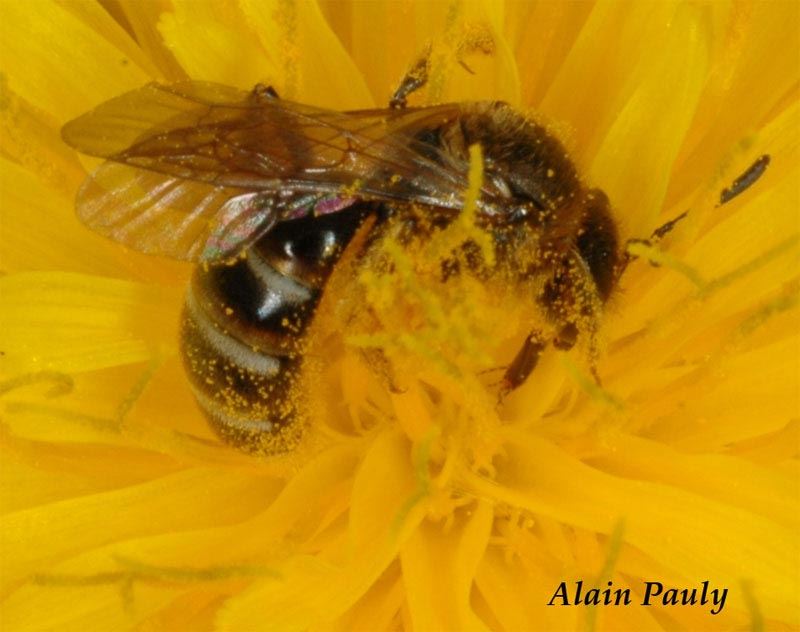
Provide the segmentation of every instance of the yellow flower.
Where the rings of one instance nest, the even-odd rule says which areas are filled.
[[[254,1],[207,3],[173,0],[67,3],[3,3],[0,114],[2,427],[2,619],[4,629],[498,629],[781,629],[799,625],[798,472],[798,241],[800,112],[797,97],[800,5],[795,2],[585,3]],[[335,345],[321,332],[342,329],[331,283],[311,338],[314,362],[303,379],[314,421],[308,445],[285,458],[255,459],[219,444],[195,407],[177,357],[177,325],[190,267],[128,251],[87,231],[74,217],[71,199],[92,163],[60,142],[59,127],[100,102],[150,81],[194,78],[245,87],[270,82],[283,97],[337,109],[382,107],[404,70],[430,44],[432,68],[426,100],[500,99],[534,112],[567,144],[581,173],[610,196],[624,238],[642,237],[688,208],[689,214],[658,246],[640,246],[604,316],[597,369],[603,387],[587,377],[586,350],[545,354],[531,378],[498,406],[491,376],[469,371],[477,360],[506,364],[520,343],[520,305],[495,309],[491,291],[466,279],[452,295],[429,288],[409,254],[395,251],[395,262],[409,263],[407,277],[367,275],[359,280],[383,327],[346,334]],[[688,590],[704,583],[728,591],[725,605],[641,605],[645,581]],[[547,606],[563,581],[572,589],[579,579],[589,588],[631,589],[633,604],[626,607]],[[719,206],[720,192],[762,155],[771,156],[764,175],[732,201]],[[400,391],[362,360],[362,351],[377,339],[384,341]],[[451,310],[447,321],[436,320],[436,309]],[[413,288],[416,303],[397,288]]]

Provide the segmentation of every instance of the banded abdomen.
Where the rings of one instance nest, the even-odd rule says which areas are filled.
[[[333,267],[363,220],[374,209],[366,204],[358,204],[351,208],[331,215],[299,219],[279,224],[233,263],[197,267],[186,298],[182,327],[182,349],[185,366],[197,400],[213,427],[224,440],[249,452],[265,454],[280,452],[295,443],[301,431],[298,421],[301,394],[294,388],[303,358],[303,338]]]

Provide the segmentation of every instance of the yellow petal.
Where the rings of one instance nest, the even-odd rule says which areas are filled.
[[[10,3],[4,7],[4,18],[0,24],[0,38],[4,43],[4,65],[10,88],[30,103],[46,111],[60,124],[85,112],[101,101],[146,83],[149,78],[123,51],[97,35],[90,27],[66,9],[53,2],[43,1],[32,3]]]
[[[190,77],[197,80],[211,81],[248,89],[259,82],[275,85],[279,90],[282,86],[282,70],[279,63],[279,51],[272,49],[265,50],[260,46],[256,36],[249,28],[239,8],[234,3],[200,3],[183,0],[173,0],[171,11],[161,14],[157,27],[167,47]]]
[[[794,2],[764,3],[734,3],[726,22],[719,25],[721,45],[709,74],[709,79],[699,104],[695,119],[677,162],[681,165],[670,187],[673,200],[700,184],[703,178],[719,169],[719,151],[729,149],[744,139],[748,139],[781,108],[781,103],[795,103],[798,78],[797,50],[799,45],[796,25],[800,22],[800,6]]]
[[[470,594],[472,582],[478,563],[484,554],[493,521],[493,510],[488,503],[478,503],[471,511],[472,515],[464,515],[457,518],[458,524],[446,526],[424,522],[404,546],[400,556],[409,604],[410,615],[415,629],[446,629],[461,630],[486,628],[475,615],[470,606]]]
[[[498,474],[498,486],[472,480],[476,493],[490,493],[497,499],[593,531],[610,534],[619,522],[624,522],[624,540],[666,566],[672,568],[694,584],[709,579],[718,585],[730,587],[732,603],[743,604],[739,587],[743,580],[751,582],[765,616],[796,621],[795,595],[800,587],[795,563],[799,545],[791,530],[752,513],[675,488],[659,484],[621,479],[593,470],[552,445],[534,436],[512,436],[506,447],[507,460]],[[663,537],[663,524],[670,523],[669,538]],[[684,520],[674,520],[674,516],[682,516]]]
[[[400,575],[399,564],[393,563],[378,579],[364,596],[360,599],[341,617],[335,622],[334,629],[344,630],[379,630],[390,629],[391,625],[405,600],[405,590]],[[319,626],[320,630],[328,629],[327,621]]]
[[[797,496],[795,482],[792,477],[773,468],[757,466],[744,460],[716,454],[683,454],[657,442],[626,435],[616,435],[604,439],[602,453],[591,459],[592,465],[612,474],[629,479],[654,481],[682,489],[737,507],[748,510],[794,530],[800,529],[800,500]],[[769,488],[770,494],[764,493]]]
[[[677,445],[692,446],[696,449],[719,450],[729,443],[751,438],[782,429],[797,411],[797,352],[800,348],[800,335],[794,337],[750,352],[736,354],[719,366],[702,367],[708,372],[701,371],[671,386],[672,399],[654,398],[651,410],[642,410],[643,419],[654,419],[654,411],[658,411],[658,424],[648,431],[648,436]],[[667,408],[663,406],[663,401],[670,402]],[[758,424],[753,424],[752,419],[758,419]],[[755,373],[752,367],[759,367]]]
[[[286,98],[337,109],[354,109],[371,107],[373,103],[362,77],[323,17],[318,5],[313,1],[290,2],[268,2],[249,0],[242,0],[241,6],[245,17],[257,34],[263,48],[280,50],[283,80],[278,92]]]
[[[39,273],[31,272],[11,275],[0,279],[0,290],[4,298],[2,316],[2,347],[4,351],[4,373],[9,374],[48,370],[57,371],[85,371],[148,360],[159,345],[173,346],[177,338],[177,316],[180,310],[181,294],[161,291],[151,286],[68,273]]]
[[[144,53],[158,69],[159,74],[167,81],[177,81],[186,80],[188,76],[166,44],[157,27],[160,15],[170,9],[171,5],[168,0],[153,0],[146,2],[138,2],[134,0],[123,0],[117,6],[119,13],[115,15],[120,21],[129,25],[134,34],[139,45]],[[115,4],[105,7],[110,11],[115,11]]]
[[[21,98],[6,85],[2,85],[4,106],[0,111],[0,123],[3,132],[0,136],[0,147],[4,153],[0,174],[3,178],[2,189],[4,196],[19,195],[28,203],[36,202],[36,196],[25,196],[28,190],[19,191],[15,180],[21,170],[16,165],[31,172],[27,179],[32,175],[37,177],[39,181],[46,183],[48,188],[70,197],[70,207],[75,189],[84,177],[84,172],[75,154],[60,139],[58,121],[50,115]],[[6,218],[13,217],[15,207],[8,198],[4,197],[3,214]]]
[[[426,90],[427,102],[438,102],[483,99],[497,99],[519,104],[519,80],[512,52],[502,33],[502,13],[497,3],[479,2],[448,3],[412,2],[408,3],[356,3],[353,9],[353,21],[351,33],[353,59],[364,75],[375,100],[379,105],[386,104],[405,73],[427,48],[432,45],[430,82]],[[480,51],[482,40],[493,52],[488,55]],[[391,51],[391,54],[376,54],[376,51]],[[463,68],[459,62],[464,63],[474,74]]]
[[[175,464],[163,457],[127,447],[113,448],[108,445],[92,445],[62,446],[22,439],[3,432],[1,436],[4,453],[3,475],[0,488],[0,504],[4,514],[73,497],[87,495],[134,484],[164,475],[176,469]],[[113,459],[116,465],[112,472],[104,470],[109,458]],[[98,476],[98,471],[104,471],[103,476]]]
[[[490,549],[482,560],[476,576],[476,585],[504,630],[576,629],[578,613],[573,609],[558,613],[546,606],[545,596],[557,587],[558,581],[553,587],[552,580],[541,568],[527,568],[506,558],[496,549]],[[520,602],[520,595],[538,596]]]
[[[2,549],[4,587],[11,588],[31,573],[46,571],[56,562],[68,556],[126,538],[236,522],[253,513],[263,492],[250,474],[232,471],[227,472],[198,468],[184,471],[132,487],[66,500],[13,513],[3,518],[0,533]],[[227,511],[218,511],[222,503]]]
[[[674,161],[680,148],[682,139],[692,120],[708,69],[710,31],[704,6],[679,5],[669,17],[669,28],[655,41],[650,41],[645,50],[658,52],[645,61],[646,68],[639,77],[632,92],[621,103],[593,158],[590,175],[593,182],[600,183],[621,216],[626,218],[623,231],[627,236],[647,235],[654,225],[666,193]]]
[[[36,585],[23,587],[6,600],[2,608],[4,624],[13,630],[54,630],[77,631],[91,629],[127,629],[152,615],[153,611],[166,606],[173,597],[165,589],[148,586],[138,586],[135,591],[135,612],[128,612],[119,605],[130,601],[122,582],[96,586],[82,586]],[[87,591],[91,591],[91,599],[87,599]]]
[[[241,629],[254,619],[263,622],[264,629],[285,630],[302,630],[313,624],[332,620],[339,616],[361,597],[392,561],[403,541],[421,518],[418,503],[405,509],[414,492],[414,482],[408,458],[408,443],[395,432],[386,432],[375,440],[358,473],[352,494],[349,532],[351,545],[347,550],[349,561],[340,566],[330,564],[317,557],[296,556],[277,567],[282,579],[262,581],[228,601],[219,616],[218,623],[223,629]]]
[[[74,175],[67,180],[68,193],[52,189],[40,180],[42,173],[34,174],[31,170],[0,158],[0,186],[3,192],[2,222],[3,229],[0,233],[0,261],[6,272],[29,270],[59,270],[137,279],[157,280],[179,285],[184,284],[190,270],[187,265],[158,259],[131,252],[93,233],[78,222],[73,209],[74,191],[83,175]],[[66,175],[57,167],[52,176],[56,178]]]
[[[537,107],[560,71],[579,34],[595,5],[589,2],[535,3],[511,3],[507,20],[508,28],[520,31],[516,37],[511,36],[515,44],[515,51],[518,65],[525,70],[520,76],[523,102]],[[512,8],[522,11],[527,10],[527,14],[522,20],[510,24]],[[569,81],[569,74],[564,74],[561,79],[562,83]]]
[[[560,65],[538,108],[552,120],[565,121],[570,125],[574,148],[573,154],[581,166],[587,166],[620,111],[638,84],[634,79],[639,74],[649,72],[649,61],[660,56],[668,57],[676,51],[667,52],[664,48],[671,18],[676,9],[676,2],[663,2],[648,4],[636,3],[626,4],[605,0],[593,5],[568,53]],[[641,46],[645,40],[649,46]]]
[[[115,48],[120,51],[138,67],[150,77],[160,79],[158,71],[151,59],[140,47],[138,43],[124,27],[112,14],[106,7],[99,3],[80,2],[76,3],[60,0],[55,0],[59,8],[66,10],[95,33],[100,36]]]

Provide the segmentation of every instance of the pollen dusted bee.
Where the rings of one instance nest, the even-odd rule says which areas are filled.
[[[480,143],[484,157],[484,179],[477,210],[477,224],[492,236],[498,262],[522,283],[537,277],[539,290],[530,296],[531,310],[540,310],[551,331],[532,331],[505,371],[501,387],[505,393],[525,382],[547,344],[569,350],[582,335],[593,337],[601,310],[626,262],[606,195],[583,185],[563,146],[540,125],[501,102],[464,102],[417,108],[406,106],[406,95],[420,86],[419,71],[401,84],[388,109],[336,112],[282,100],[272,89],[260,86],[249,92],[207,83],[151,84],[105,103],[63,127],[64,140],[84,153],[109,159],[83,185],[76,200],[79,217],[93,229],[139,251],[198,262],[184,305],[182,347],[186,369],[199,404],[216,430],[227,441],[251,453],[268,454],[283,451],[300,429],[298,403],[292,393],[302,362],[301,340],[338,258],[363,223],[369,233],[361,248],[369,249],[389,226],[402,226],[416,236],[447,226],[462,210],[469,166],[469,146]]]

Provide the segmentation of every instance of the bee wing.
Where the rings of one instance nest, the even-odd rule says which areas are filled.
[[[263,193],[227,187],[218,187],[108,161],[88,178],[79,191],[77,201],[78,213],[83,222],[97,232],[142,252],[195,261],[217,259],[232,255],[265,233],[276,221],[269,205],[271,198]]]
[[[173,85],[151,84],[116,98],[67,124],[61,132],[65,142],[85,153],[109,159],[81,188],[77,201],[78,215],[92,228],[138,250],[194,260],[218,258],[262,236],[274,223],[307,213],[343,209],[347,198],[415,201],[450,212],[460,209],[467,179],[463,171],[449,166],[439,147],[417,135],[459,114],[457,104],[405,110],[374,110],[345,113],[326,110],[274,98],[256,90],[250,93],[214,84],[187,82]]]

